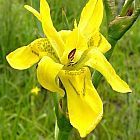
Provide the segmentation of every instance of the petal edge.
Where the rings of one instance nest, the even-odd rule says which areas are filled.
[[[58,76],[58,74],[62,68],[64,66],[60,64],[53,61],[54,60],[47,56],[44,56],[41,60],[38,65],[37,72],[37,77],[39,82],[44,88],[49,90],[53,92],[57,92],[60,93],[61,96],[64,96],[64,91],[60,88],[59,87],[59,80],[57,76]]]

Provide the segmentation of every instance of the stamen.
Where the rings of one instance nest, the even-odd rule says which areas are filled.
[[[74,56],[76,52],[76,48],[74,49],[69,53],[68,58],[68,59],[72,61],[74,58]]]

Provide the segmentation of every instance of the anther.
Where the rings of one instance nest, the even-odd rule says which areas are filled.
[[[76,48],[74,49],[69,53],[68,58],[68,59],[72,61],[74,58],[74,56],[76,52]]]

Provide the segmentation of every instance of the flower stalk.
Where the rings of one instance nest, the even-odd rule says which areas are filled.
[[[61,99],[60,98],[57,93],[55,94],[53,94],[54,103],[55,107],[55,112],[57,121],[56,122],[57,131],[54,132],[56,133],[55,136],[56,136],[55,139],[58,140],[68,140],[70,135],[70,133],[72,129],[72,127],[70,123],[68,118],[67,117],[66,112],[67,114],[67,102],[66,97],[65,97]]]

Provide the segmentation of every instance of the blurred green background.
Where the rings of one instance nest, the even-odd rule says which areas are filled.
[[[6,61],[5,56],[10,52],[21,46],[26,45],[35,39],[43,35],[39,22],[27,11],[23,7],[24,4],[28,4],[33,6],[38,10],[38,0],[33,0],[33,4],[30,0],[0,0],[0,140],[54,140],[55,117],[53,103],[51,94],[47,94],[46,90],[40,87],[41,91],[38,96],[31,94],[31,89],[37,85],[39,85],[36,79],[36,70],[35,66],[27,70],[21,71],[15,70],[10,67]],[[140,89],[140,20],[138,20],[134,25],[117,44],[112,57],[110,61],[119,75],[129,84],[133,91],[133,94],[123,94],[117,93],[111,89],[111,88],[103,78],[99,86],[98,91],[104,103],[104,116],[101,122],[93,132],[93,140],[139,140],[140,138]],[[86,0],[48,0],[51,10],[52,18],[55,26],[58,30],[72,28],[74,19],[79,17]],[[100,30],[105,34],[106,30],[105,19]]]

